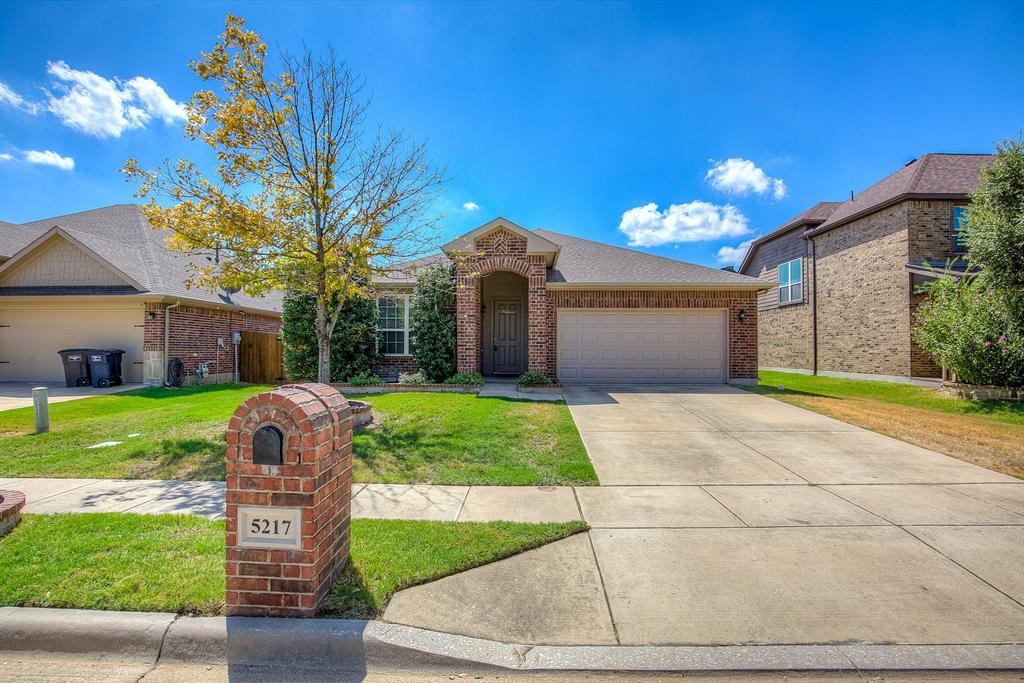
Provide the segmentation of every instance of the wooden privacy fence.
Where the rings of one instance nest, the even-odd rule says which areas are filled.
[[[284,382],[286,378],[283,360],[283,345],[276,333],[242,332],[239,353],[239,378],[241,382],[249,383],[278,385]]]

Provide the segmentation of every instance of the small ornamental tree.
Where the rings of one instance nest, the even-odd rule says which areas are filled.
[[[455,308],[455,289],[454,270],[451,266],[433,265],[420,272],[410,307],[410,331],[414,349],[413,354],[417,367],[431,382],[442,382],[455,372],[456,331]]]
[[[378,358],[376,324],[377,307],[374,300],[361,296],[355,296],[344,301],[331,337],[330,380],[334,382],[347,382],[353,377],[370,373]],[[315,328],[316,322],[316,303],[313,295],[290,293],[284,298],[281,332],[284,349],[284,362],[287,375],[292,381],[316,380],[318,376],[319,353]]]

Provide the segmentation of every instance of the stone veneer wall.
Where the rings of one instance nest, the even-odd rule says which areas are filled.
[[[901,202],[814,237],[817,256],[818,370],[898,376],[907,376],[910,372],[910,277],[904,268],[908,258],[908,236],[909,202]]]
[[[507,230],[499,229],[476,240],[475,253],[456,263],[456,309],[457,339],[456,364],[458,372],[479,372],[481,368],[481,278],[495,272],[513,272],[527,279],[527,318],[528,336],[527,369],[550,375],[552,340],[548,323],[549,313],[546,279],[547,269],[543,255],[526,253],[526,239]]]
[[[231,341],[234,332],[257,332],[278,333],[282,319],[277,316],[250,313],[234,310],[216,309],[184,304],[170,310],[170,325],[169,348],[170,358],[182,357],[187,375],[193,375],[200,362],[219,361],[212,366],[209,381],[231,381],[234,372],[235,348]],[[163,357],[164,331],[164,318],[168,303],[151,303],[146,305],[144,337],[145,380],[151,383],[161,382],[166,372],[166,363]],[[217,344],[217,338],[223,338],[225,345],[222,349]]]
[[[758,361],[758,315],[755,291],[598,290],[551,290],[548,324],[552,341],[547,374],[556,377],[557,351],[554,344],[557,339],[557,310],[561,308],[582,309],[723,309],[728,311],[727,332],[729,354],[728,371],[730,380],[756,380]],[[744,320],[738,319],[742,310]]]

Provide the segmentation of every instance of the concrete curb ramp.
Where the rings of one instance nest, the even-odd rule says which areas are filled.
[[[530,671],[901,671],[1024,670],[1024,644],[968,645],[873,645],[869,644],[741,646],[534,646],[503,643],[372,621],[329,619],[298,620],[247,618],[180,618],[170,613],[142,613],[0,607],[0,654],[85,655],[100,661],[124,661],[252,666],[288,664],[308,668],[344,671],[462,671],[467,668]]]

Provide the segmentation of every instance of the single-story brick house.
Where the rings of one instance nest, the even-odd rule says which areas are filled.
[[[281,296],[276,293],[261,299],[224,291],[214,293],[185,286],[190,263],[206,258],[165,250],[163,233],[153,230],[138,205],[117,205],[18,225],[0,222],[0,381],[62,381],[63,369],[57,351],[75,346],[125,349],[123,373],[127,382],[163,383],[168,358],[182,357],[188,380],[203,362],[211,373],[207,381],[229,381],[234,377],[236,348],[232,342],[234,332],[278,332],[281,318]]]
[[[565,383],[756,383],[757,369],[757,292],[769,286],[761,280],[728,271],[705,267],[545,230],[530,230],[498,217],[443,246],[441,254],[413,263],[398,276],[381,281],[379,328],[384,356],[383,373],[415,370],[409,347],[408,302],[417,269],[436,262],[455,263],[457,336],[457,370],[488,375],[517,375],[530,369]]]
[[[762,368],[842,377],[896,381],[940,378],[942,370],[912,340],[912,327],[917,307],[926,299],[920,287],[948,267],[955,277],[969,272],[965,259],[966,245],[963,231],[965,211],[983,170],[994,158],[987,154],[930,154],[910,162],[844,202],[819,202],[752,243],[738,271],[761,279],[770,286],[758,295],[759,359]]]

